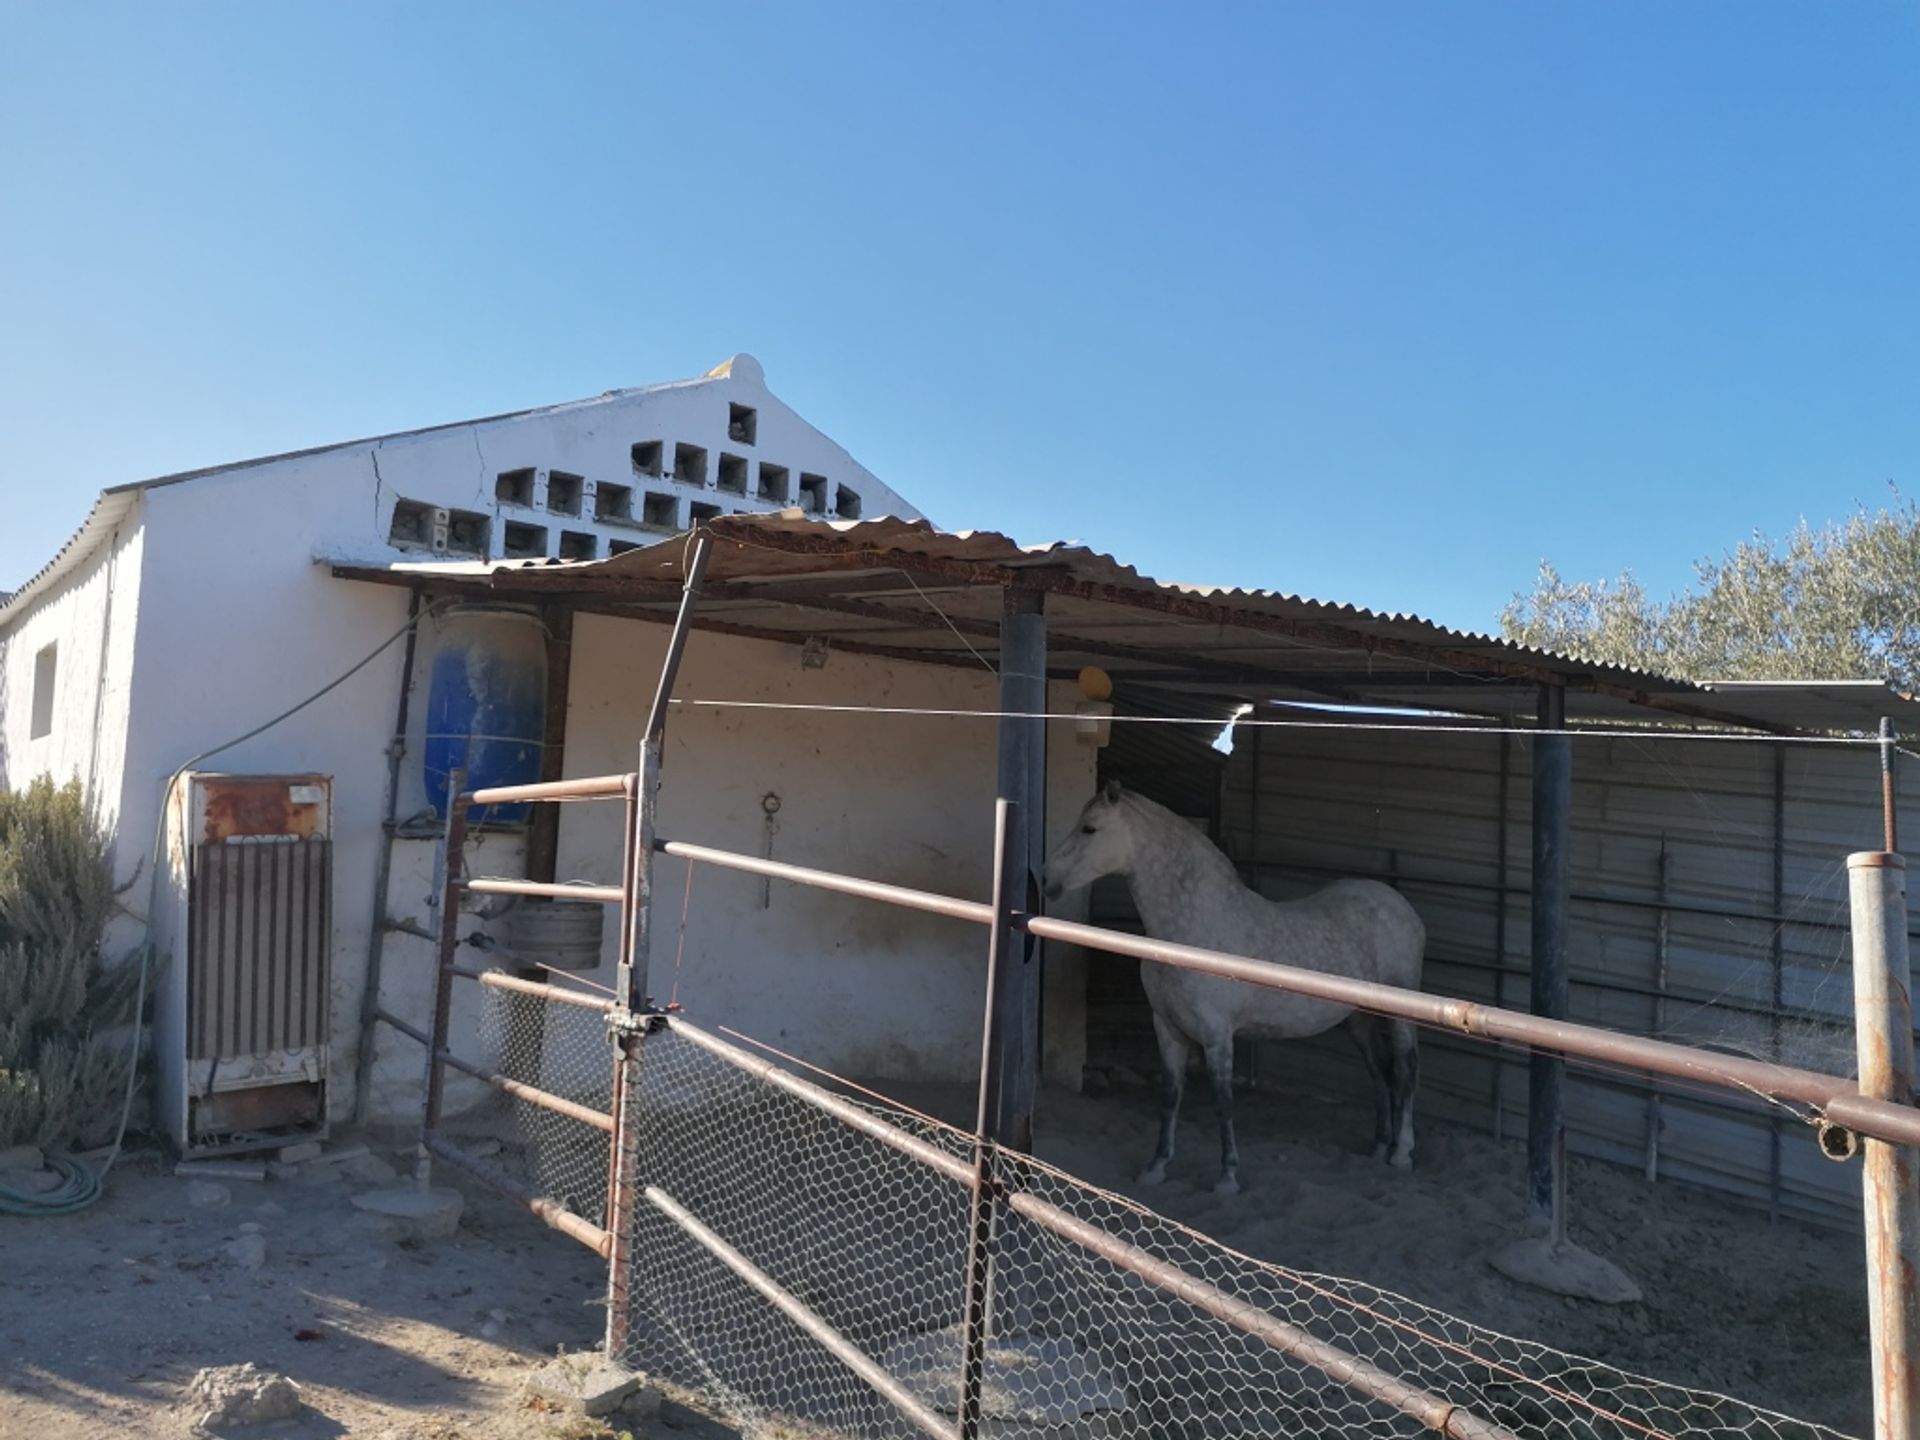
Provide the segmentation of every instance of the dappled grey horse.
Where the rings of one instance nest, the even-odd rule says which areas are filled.
[[[1420,984],[1426,929],[1411,905],[1393,888],[1371,880],[1339,880],[1297,901],[1272,901],[1245,887],[1230,860],[1194,827],[1152,801],[1110,782],[1083,810],[1072,834],[1052,850],[1045,868],[1045,891],[1051,899],[1111,874],[1125,876],[1149,937],[1411,989]],[[1139,1179],[1149,1185],[1163,1180],[1174,1151],[1175,1130],[1190,1051],[1197,1044],[1205,1057],[1220,1115],[1222,1167],[1216,1193],[1238,1193],[1238,1157],[1232,1118],[1232,1058],[1235,1033],[1278,1038],[1306,1038],[1343,1023],[1359,1048],[1376,1087],[1376,1156],[1399,1168],[1411,1167],[1414,1147],[1412,1104],[1417,1078],[1417,1037],[1412,1023],[1359,1013],[1347,1006],[1150,961],[1140,967],[1163,1065],[1162,1115],[1157,1149]]]

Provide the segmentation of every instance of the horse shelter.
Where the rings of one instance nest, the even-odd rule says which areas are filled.
[[[1425,1026],[1424,1113],[1528,1139],[1527,1185],[1513,1202],[1549,1246],[1565,1242],[1569,1148],[1829,1225],[1859,1225],[1860,1179],[1821,1151],[1890,1166],[1911,1153],[1911,1021],[1901,1004],[1891,1082],[1851,1081],[1853,994],[1833,965],[1846,946],[1847,852],[1893,850],[1883,828],[1912,789],[1865,731],[1920,720],[1920,706],[1879,686],[1701,686],[1549,654],[1403,617],[1272,594],[1158,585],[1103,555],[889,520],[836,524],[744,514],[711,520],[688,537],[592,563],[334,565],[343,578],[409,586],[416,608],[485,602],[537,608],[552,646],[540,784],[449,789],[432,1003],[399,1006],[368,976],[368,1030],[427,1045],[426,1152],[507,1191],[610,1260],[609,1353],[712,1389],[743,1415],[845,1433],[1299,1433],[1590,1434],[1819,1433],[1818,1428],[1512,1340],[1367,1286],[1265,1267],[1030,1157],[1040,1079],[1107,1082],[1153,1065],[1137,979],[1113,954],[1299,991]],[[1038,876],[1048,843],[1103,779],[1140,791],[1207,831],[1262,894],[1288,897],[1336,875],[1384,879],[1412,901],[1428,931],[1424,996],[1147,941],[1116,884],[1096,886],[1087,925],[1042,903]],[[529,963],[461,913],[507,900],[605,907],[590,965],[570,973]],[[529,1140],[530,1175],[516,1178],[461,1149],[451,1117],[489,1090],[509,1095]],[[1242,1046],[1241,1084],[1363,1084],[1357,1060],[1319,1043]],[[955,1127],[836,1078],[982,1081],[976,1125]],[[490,824],[531,803],[520,875],[481,873]],[[769,737],[836,762],[763,781],[754,753]],[[737,657],[790,656],[771,682]],[[916,817],[906,844],[876,834],[893,817]],[[1913,1378],[1897,1364],[1875,1384],[1906,1396]],[[1872,1217],[1869,1244],[1907,1243]],[[795,801],[813,818],[793,845]],[[690,782],[680,747],[705,756]]]

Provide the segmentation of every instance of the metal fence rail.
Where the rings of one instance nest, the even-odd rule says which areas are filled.
[[[977,1137],[905,1110],[838,1095],[675,1017],[645,1034],[631,1113],[644,1198],[629,1262],[633,1316],[623,1362],[713,1394],[739,1423],[760,1434],[883,1436],[958,1434],[970,1391],[977,1392],[983,1433],[1043,1432],[1065,1436],[1452,1436],[1459,1440],[1574,1435],[1600,1440],[1741,1436],[1828,1440],[1834,1432],[1703,1392],[1672,1386],[1489,1331],[1375,1288],[1252,1261],[1125,1199],[1014,1152],[992,1146],[991,1321],[977,1375],[964,1364],[965,1265]]]

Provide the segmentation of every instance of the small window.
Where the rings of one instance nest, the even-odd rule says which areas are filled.
[[[679,529],[679,502],[677,497],[669,494],[649,492],[644,496],[642,520],[645,525],[669,529]]]
[[[547,490],[547,509],[553,513],[568,515],[580,514],[584,483],[581,476],[553,470],[549,475]]]
[[[585,532],[564,530],[560,534],[558,548],[558,558],[568,561],[590,561],[597,557],[597,538],[592,532]]]
[[[459,510],[448,510],[446,550],[450,553],[484,557],[488,555],[491,532],[490,520],[486,515]]]
[[[608,545],[609,558],[643,548],[640,542],[615,539],[610,539]]]
[[[675,445],[673,479],[690,485],[705,486],[707,478],[707,451],[701,447],[681,443]]]
[[[691,502],[689,508],[691,526],[717,518],[724,513],[723,508],[717,504],[701,502]]]
[[[843,485],[838,488],[834,513],[840,518],[852,520],[859,518],[861,513],[861,503],[859,495],[851,489]]]
[[[402,498],[396,500],[390,523],[389,542],[397,546],[431,547],[433,538],[433,507],[420,502]]]
[[[759,467],[759,476],[756,494],[760,500],[786,506],[791,501],[790,472],[787,467],[762,462]]]
[[[630,451],[633,471],[636,475],[653,478],[663,478],[663,441],[652,440],[634,444]]]
[[[803,508],[812,513],[824,514],[828,511],[829,491],[829,483],[826,477],[814,474],[803,473],[800,477],[800,488]]]
[[[633,519],[632,504],[633,491],[630,486],[601,481],[595,486],[594,518],[601,521],[628,522]]]
[[[727,493],[744,496],[748,488],[748,462],[744,457],[723,453],[719,457],[717,473],[717,489]]]
[[[53,724],[54,696],[57,667],[57,642],[40,649],[35,656],[29,736],[35,739],[50,735]]]
[[[536,471],[532,468],[523,468],[500,473],[496,480],[496,500],[501,503],[531,508],[534,503],[535,479]]]
[[[731,441],[746,445],[755,445],[757,432],[757,412],[752,408],[736,404],[729,404],[728,436]]]
[[[507,558],[521,558],[544,557],[547,552],[547,531],[545,527],[509,521],[503,526],[503,556]]]

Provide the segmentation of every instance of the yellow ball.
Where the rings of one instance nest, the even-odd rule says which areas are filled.
[[[1089,700],[1104,701],[1111,699],[1113,692],[1113,684],[1109,675],[1101,668],[1094,666],[1086,666],[1079,672],[1078,683],[1083,693]]]

